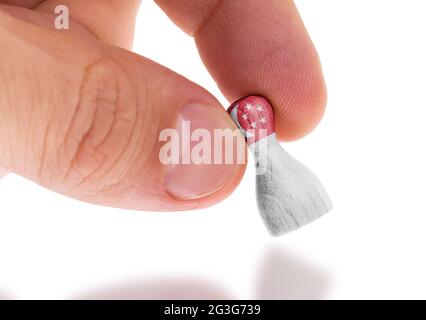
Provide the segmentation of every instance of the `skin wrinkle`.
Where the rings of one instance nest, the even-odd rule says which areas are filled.
[[[129,177],[126,177],[126,179],[119,180],[116,182],[108,185],[90,195],[85,198],[90,200],[90,197],[96,198],[100,196],[106,195],[112,197],[117,194],[120,194],[120,192],[124,192],[127,194],[131,192],[139,194],[139,193],[151,196],[162,197],[162,191],[156,188],[139,186],[131,181],[128,183],[124,182],[127,181]],[[138,154],[136,154],[133,160],[129,162],[129,168],[133,168],[136,167],[136,163],[141,161],[140,158],[146,158],[146,150],[141,148]],[[140,172],[137,179],[142,180],[146,179],[147,172]],[[153,154],[157,155],[159,153],[157,151],[153,152],[147,154]],[[119,187],[125,187],[123,188],[117,188]],[[132,188],[135,189],[137,190],[132,190]],[[132,177],[135,179],[137,177]],[[143,143],[140,144],[143,145]]]
[[[69,175],[73,169],[77,170],[81,176],[86,177],[86,174],[82,171],[77,168],[79,167],[77,164],[82,145],[87,139],[88,135],[92,129],[96,118],[96,112],[98,111],[95,111],[95,115],[91,118],[91,123],[90,125],[79,141],[76,149],[72,157],[71,156],[71,161],[69,166],[70,170],[67,173],[63,180],[65,181],[68,179]],[[70,192],[74,187],[67,191]],[[83,178],[83,180],[85,179],[87,178]]]
[[[132,129],[132,133],[131,137],[128,141],[127,145],[136,144],[144,147],[139,149],[137,153],[133,156],[133,159],[128,161],[128,168],[134,168],[138,167],[140,163],[154,163],[151,158],[157,155],[159,151],[156,141],[148,141],[148,136],[145,132],[154,132],[149,126],[153,125],[150,121],[142,123],[145,118],[157,118],[153,111],[162,113],[160,114],[167,114],[166,109],[160,108],[144,109],[145,117],[140,116],[143,106],[153,104],[149,100],[149,94],[146,92],[155,92],[165,87],[159,83],[154,85],[152,82],[148,82],[143,76],[139,80],[146,82],[140,87],[143,88],[155,87],[143,92],[135,88],[133,82],[128,83],[128,86],[132,88],[131,90],[135,95],[133,101],[136,101],[137,108],[135,108],[136,114],[134,118],[137,122]],[[147,171],[138,172],[137,178],[133,175],[124,177],[130,182],[119,181],[114,184],[104,187],[91,196],[96,197],[106,192],[108,196],[113,196],[122,192],[128,190],[113,190],[116,192],[111,192],[115,186],[128,186],[129,183],[133,188],[137,187],[140,193],[150,196],[158,197],[163,192],[162,188],[145,188],[141,186],[139,182],[144,180],[149,181],[149,175]],[[127,61],[120,59],[122,50],[120,49],[113,55],[115,63],[119,65],[121,69],[129,68],[133,68],[133,65],[122,64]],[[156,121],[153,124],[160,128],[162,121]],[[155,139],[159,135],[160,129],[157,134],[152,136]],[[164,101],[158,102],[157,100],[157,104],[164,105]],[[153,146],[148,153],[147,146]],[[153,112],[150,116],[145,113],[149,111]],[[139,72],[143,73],[144,69]],[[137,127],[140,130],[136,131]]]
[[[112,112],[112,123],[113,124],[109,125],[108,130],[105,134],[101,141],[94,147],[94,153],[99,150],[99,147],[103,145],[111,133],[113,128],[114,119],[117,118],[118,112],[117,114],[118,95],[116,95],[114,102],[110,105],[114,105],[114,109]],[[97,101],[97,103],[103,103],[108,104],[111,102],[104,98],[100,98],[98,94]],[[118,92],[119,89],[115,83],[115,92]]]
[[[43,136],[40,140],[40,145],[41,151],[37,150],[34,150],[35,159],[39,164],[38,172],[35,173],[36,181],[38,184],[46,186],[51,185],[52,177],[56,175],[52,171],[52,165],[56,160],[52,162],[50,156],[50,149],[52,144],[55,144],[56,136],[51,133],[56,131],[58,126],[55,117],[58,114],[57,109],[47,107],[49,105],[60,105],[60,100],[53,90],[48,90],[45,97],[39,97],[41,104],[45,104],[46,108],[40,108],[45,111],[43,118],[47,119],[46,125],[42,128],[33,128],[40,132],[44,132]],[[43,84],[36,82],[37,88],[36,92],[42,92]],[[30,123],[37,123],[37,121],[30,121]],[[30,142],[30,139],[26,140]],[[37,145],[34,142],[33,145]]]
[[[85,175],[81,181],[67,191],[71,193],[97,174],[102,170],[102,176],[101,179],[106,176],[111,176],[110,172],[121,162],[124,154],[129,148],[131,138],[134,134],[137,116],[135,117],[126,118],[124,112],[126,112],[129,106],[124,106],[124,111],[123,108],[121,98],[121,86],[127,85],[127,77],[122,69],[118,70],[112,70],[118,65],[113,61],[112,67],[107,64],[111,61],[105,62],[101,61],[102,67],[97,66],[93,66],[93,68],[101,67],[110,68],[104,76],[102,73],[101,77],[107,76],[111,70],[115,73],[114,80],[115,100],[111,102],[104,97],[101,99],[99,98],[100,90],[105,90],[105,88],[99,88],[99,84],[96,85],[97,91],[97,96],[96,101],[97,109],[94,122],[97,119],[102,119],[103,115],[103,111],[100,108],[100,100],[105,99],[105,102],[114,106],[114,111],[112,112],[113,118],[111,123],[108,127],[108,129],[101,141],[94,147],[92,153],[99,153],[102,146],[109,140],[115,138],[117,133],[115,130],[117,129],[116,125],[121,123],[118,121],[131,121],[130,131],[126,135],[125,144],[120,148],[120,152],[115,156],[113,161],[103,170],[102,169],[105,165],[105,159],[109,159],[110,155],[104,155],[104,160],[100,160],[98,165],[89,175]],[[89,130],[85,135],[80,143],[80,148],[87,141],[88,135],[92,132],[94,121],[92,125]],[[76,163],[76,158],[74,158],[74,163],[73,167],[79,167]],[[102,79],[96,79],[97,83],[102,82]],[[81,149],[77,152],[88,152]],[[111,185],[108,182],[108,186],[102,188],[107,188]],[[122,179],[124,177],[119,177],[118,180]],[[87,72],[97,72],[95,71],[89,71]],[[127,173],[123,173],[124,176]]]
[[[87,67],[85,71],[86,77],[83,78],[82,83],[79,94],[79,97],[76,106],[76,108],[74,108],[73,114],[69,125],[67,130],[64,136],[64,140],[61,145],[63,145],[65,150],[65,154],[69,154],[68,150],[67,149],[68,143],[66,143],[67,140],[70,136],[71,131],[74,125],[78,115],[80,114],[82,95],[84,83],[86,80],[87,75],[92,66],[93,66],[98,62],[95,62]],[[73,166],[73,162],[78,152],[79,145],[81,145],[81,140],[78,145],[76,150],[73,151],[73,155],[71,157],[71,162],[62,180],[64,182],[67,180],[69,175],[71,171],[75,166]],[[86,135],[92,125],[90,125],[86,132],[82,136]],[[94,116],[91,120],[91,121],[93,125],[94,118]]]
[[[165,108],[146,108],[143,106],[148,106],[155,103],[162,106],[168,105],[166,101],[155,102],[149,100],[149,92],[156,92],[164,87],[164,84],[159,83],[155,85],[142,76],[139,81],[144,81],[143,85],[135,89],[133,82],[129,83],[135,96],[134,99],[138,107],[136,107],[136,116],[135,118],[141,122],[146,119],[155,119],[159,117],[159,119],[166,119],[167,109]],[[152,149],[147,152],[141,149],[139,154],[135,161],[141,159],[145,162],[151,153],[156,152],[155,148],[158,147],[156,138],[157,139],[161,130],[164,129],[160,126],[164,125],[163,121],[152,122],[150,121],[145,121],[139,125],[141,131],[138,136],[142,137],[144,140],[139,142],[140,145],[152,145]],[[143,131],[152,131],[149,126],[155,125],[157,128],[156,134],[152,137],[155,139],[154,143],[149,143],[147,134],[143,134]],[[125,66],[121,62],[121,60],[117,60],[117,64],[124,70]],[[144,111],[145,117],[140,116],[142,108]],[[148,88],[141,92],[140,88]],[[160,112],[160,116],[155,115],[159,112]],[[164,98],[161,94],[159,98]]]
[[[77,102],[75,107],[69,124],[66,130],[64,137],[64,139],[61,144],[65,147],[65,151],[67,155],[69,153],[66,147],[67,146],[66,141],[66,139],[69,135],[76,118],[79,113],[81,97],[82,92],[82,88],[80,88]],[[90,64],[86,67],[84,71],[85,77],[83,77],[82,84],[82,86],[84,81],[86,76],[87,78],[87,74],[91,67],[92,67],[98,63],[103,59],[103,57]]]
[[[153,163],[153,161],[148,160],[150,156],[158,154],[158,147],[156,144],[152,144],[152,148],[150,152],[147,152],[146,149],[140,148],[139,152],[135,155],[133,160],[128,162],[129,164],[129,168],[135,168],[137,162]],[[146,188],[138,187],[139,191],[144,194],[151,196],[161,196],[162,190],[158,190],[158,188]],[[101,191],[110,194],[115,194],[111,190],[116,190],[115,188],[118,186],[124,186],[128,187],[128,184],[124,183],[124,181],[120,181],[111,185],[107,188]],[[140,115],[140,108],[136,108],[137,113],[135,119],[141,119]],[[140,172],[139,180],[143,180],[145,175],[148,173],[144,172]],[[132,136],[141,136],[147,139],[147,135],[141,132],[140,135],[133,134]],[[158,129],[158,134],[155,136],[158,136],[160,131],[161,131],[160,127],[161,123],[159,121],[157,125]],[[138,144],[146,146],[147,144],[143,141],[139,141]],[[145,129],[150,130],[140,125],[141,131]],[[136,96],[136,102],[141,100]],[[138,184],[132,183],[133,188]],[[137,127],[136,123],[134,127],[135,128]],[[98,192],[97,195],[98,195],[102,192]],[[140,105],[144,105],[141,102]],[[129,138],[129,144],[131,142]],[[136,179],[134,176],[132,179]],[[163,183],[161,180],[161,185]]]
[[[137,104],[136,102],[135,109],[135,115],[132,120],[132,125],[130,130],[129,137],[126,141],[125,145],[123,147],[122,151],[115,161],[106,170],[104,173],[106,175],[116,166],[118,161],[122,158],[125,152],[129,149],[130,143],[134,134],[138,119],[139,119],[138,115],[138,111],[139,109]],[[119,86],[117,82],[117,96],[116,105],[119,105],[120,101],[119,102],[121,90],[120,89],[120,84]],[[118,77],[123,76],[125,74],[123,69],[120,70],[124,72],[118,75]],[[131,86],[130,82],[126,82],[126,86],[131,87]],[[128,167],[132,169],[132,166]],[[116,115],[121,115],[117,113]],[[122,68],[121,66],[118,67]]]
[[[99,98],[99,88],[96,92],[96,98],[93,100],[96,100],[92,103],[96,106],[93,119],[90,126],[81,139],[78,147],[74,157],[72,160],[72,167],[78,167],[77,162],[81,162],[77,159],[81,158],[78,156],[81,155],[81,149],[85,142],[89,140],[89,136],[94,129],[96,121],[99,117],[98,113],[99,113],[101,108],[99,106],[100,102],[103,102]],[[99,165],[95,169],[91,170],[92,172],[88,175],[80,171],[83,176],[83,180],[73,187],[67,192],[69,192],[81,185],[86,181],[91,178],[91,176],[95,175],[97,171],[101,169],[103,165],[102,161],[99,161]],[[111,125],[109,125],[108,130],[106,134],[111,131]],[[96,154],[96,146],[91,154]]]
[[[43,185],[43,168],[45,161],[48,148],[48,139],[52,124],[52,116],[49,116],[49,119],[47,123],[46,129],[44,133],[42,145],[42,153],[41,153],[39,169],[38,176],[39,177],[37,182],[41,185]]]
[[[208,25],[209,21],[219,12],[223,5],[224,0],[217,0],[217,2],[211,10],[204,18],[201,22],[201,24],[195,28],[195,30],[192,35],[194,36],[192,37],[197,37],[198,33],[202,30],[205,25]]]

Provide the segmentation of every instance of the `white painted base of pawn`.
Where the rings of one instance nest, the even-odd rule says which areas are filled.
[[[270,233],[274,236],[282,235],[297,229],[313,221],[328,212],[332,209],[332,204],[322,184],[311,170],[288,154],[279,143],[275,134],[273,134],[249,146],[254,156],[256,163],[256,187],[258,207],[262,217]]]

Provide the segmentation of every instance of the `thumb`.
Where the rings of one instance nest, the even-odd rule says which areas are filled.
[[[123,208],[150,210],[183,210],[208,206],[225,198],[239,183],[245,168],[245,164],[237,164],[235,160],[228,164],[194,163],[164,163],[160,157],[165,145],[163,130],[175,128],[179,138],[183,131],[182,121],[189,121],[190,133],[202,128],[204,133],[213,133],[214,129],[236,129],[233,123],[218,102],[205,90],[158,64],[124,50],[103,44],[86,33],[57,31],[40,27],[15,18],[0,12],[0,51],[2,55],[0,62],[0,167],[28,178],[50,189],[84,201]],[[238,139],[233,139],[232,144],[225,145],[237,153]],[[179,161],[189,150],[184,150],[177,155]],[[183,145],[184,141],[178,140],[177,146]],[[204,155],[212,150],[203,149]],[[175,146],[177,141],[168,142]]]

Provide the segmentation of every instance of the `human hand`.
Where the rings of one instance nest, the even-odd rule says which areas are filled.
[[[184,210],[209,206],[222,200],[234,190],[244,173],[245,164],[163,166],[159,160],[160,143],[159,134],[164,128],[174,128],[179,119],[190,120],[192,129],[236,128],[227,113],[214,97],[202,88],[162,66],[127,50],[131,47],[138,0],[46,0],[0,0],[0,165],[9,171],[33,180],[47,188],[87,202],[124,208],[147,210]],[[158,4],[177,25],[194,37],[204,63],[226,97],[231,101],[250,94],[259,94],[268,98],[275,107],[277,136],[282,140],[298,139],[312,130],[322,117],[326,99],[326,90],[317,54],[292,1],[286,0],[271,0],[267,2],[255,0],[156,0]],[[59,4],[70,7],[71,29],[58,31],[54,27],[54,9]]]

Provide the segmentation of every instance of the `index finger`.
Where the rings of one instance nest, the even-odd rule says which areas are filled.
[[[258,94],[266,97],[274,104],[277,122],[276,127],[278,137],[283,140],[293,140],[305,135],[318,124],[324,112],[326,101],[326,88],[318,55],[293,2],[289,0],[270,0],[266,1],[250,0],[155,0],[169,17],[186,32],[194,36],[201,56],[206,66],[225,96],[232,101],[251,94]]]

